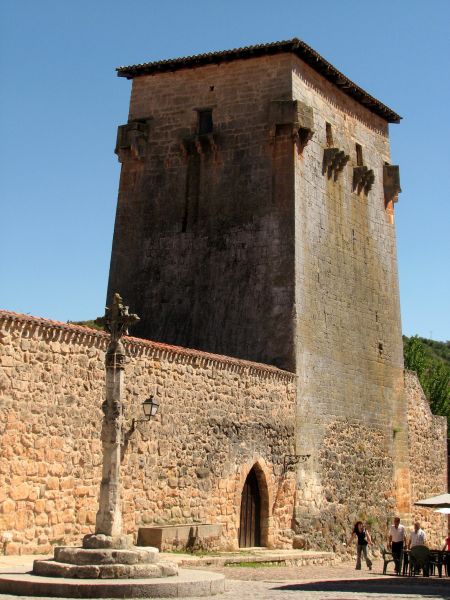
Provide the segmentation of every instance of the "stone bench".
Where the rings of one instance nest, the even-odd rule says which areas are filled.
[[[150,546],[158,548],[160,551],[200,549],[211,550],[218,549],[220,541],[222,526],[221,524],[187,524],[147,527],[139,528],[137,542],[137,546]]]

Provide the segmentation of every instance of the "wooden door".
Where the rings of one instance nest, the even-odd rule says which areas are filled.
[[[252,469],[248,475],[245,482],[242,493],[240,518],[239,541],[239,547],[252,547],[261,545],[261,503],[259,487],[255,471]]]

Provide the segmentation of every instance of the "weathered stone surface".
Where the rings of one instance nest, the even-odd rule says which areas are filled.
[[[132,547],[133,543],[133,539],[131,535],[123,534],[112,536],[101,534],[89,534],[83,537],[83,547],[87,549],[128,549]]]
[[[157,527],[147,527],[139,528],[137,543],[142,546],[154,546],[161,551],[165,551],[175,549],[189,549],[190,543],[199,543],[204,549],[218,547],[223,527],[219,524],[194,524],[192,525],[177,525]]]
[[[155,563],[158,559],[158,549],[132,549],[128,550],[106,549],[89,549],[69,547],[56,547],[54,553],[55,561],[65,563],[80,565],[117,564]]]
[[[294,150],[293,125],[302,126],[303,119],[291,91],[291,57],[286,54],[256,60],[238,61],[194,70],[182,70],[160,77],[141,77],[134,79],[129,118],[132,122],[151,116],[151,138],[159,142],[149,144],[144,160],[123,163],[109,286],[110,293],[119,290],[142,319],[132,333],[141,337],[267,363],[293,370],[295,362],[292,316],[294,303],[294,288],[293,165],[287,157]],[[277,135],[275,144],[271,144],[269,109],[272,101],[291,101],[291,124]],[[198,107],[212,107],[214,149],[198,137]],[[183,140],[196,138],[198,148],[195,152],[182,151]],[[133,222],[138,211],[142,221],[134,223],[133,236],[125,236],[126,222]],[[152,280],[151,293],[147,283]]]
[[[386,205],[386,165],[390,160],[388,122],[343,92],[294,54],[277,54],[134,78],[128,125],[120,136],[124,152],[108,294],[119,290],[142,319],[138,335],[269,363],[296,373],[133,339],[127,342],[123,470],[124,532],[135,532],[138,527],[205,522],[222,525],[221,546],[237,546],[242,491],[248,474],[254,468],[261,496],[261,543],[286,548],[296,533],[306,546],[342,549],[355,519],[368,520],[378,541],[394,510],[406,515],[411,511],[411,465],[417,449],[443,457],[445,430],[422,411],[418,430],[408,422],[408,397],[405,392],[393,207],[393,200]],[[14,531],[16,547],[36,552],[53,543],[75,542],[92,528],[99,474],[99,430],[105,337],[79,328],[6,315],[2,322],[2,382],[5,431],[0,466],[0,487],[19,509],[0,512],[0,527]],[[131,421],[150,392],[161,398],[160,415],[132,431]],[[419,461],[420,490],[446,473],[444,461],[427,473],[426,460]],[[301,153],[295,150],[293,123],[314,133]],[[199,107],[212,107],[212,132],[199,131]],[[151,144],[142,138],[144,119],[151,130]],[[422,431],[428,443],[418,442]]]
[[[125,580],[121,579],[115,580],[84,580],[80,579],[70,580],[59,578],[49,578],[26,573],[0,574],[0,593],[27,596],[41,596],[69,598],[154,598],[200,596],[209,597],[221,593],[225,590],[225,579],[224,575],[207,571],[180,569],[179,574],[172,577],[147,579]]]
[[[124,164],[121,177],[108,293],[120,288],[142,318],[137,334],[154,339],[259,360],[297,372],[296,455],[309,458],[298,466],[294,530],[310,542],[322,539],[326,548],[336,536],[348,536],[351,525],[343,516],[364,514],[378,524],[378,536],[385,525],[384,511],[410,512],[410,472],[395,238],[393,219],[385,205],[383,171],[390,158],[388,122],[359,103],[297,57],[279,54],[134,78],[130,104],[130,120],[152,117],[152,144],[144,161]],[[198,133],[198,106],[212,106],[216,151],[200,154],[180,152],[180,140]],[[293,150],[292,126],[298,106],[306,106],[314,134],[301,154]],[[346,500],[336,472],[328,462],[336,431],[345,435],[339,447],[345,454],[343,486],[356,502]],[[353,461],[371,491],[356,498],[350,475]],[[382,462],[379,480],[372,478],[374,465],[361,466],[372,451]],[[360,427],[368,438],[359,455],[359,441],[348,439]],[[169,488],[177,490],[177,478],[171,472],[168,479]]]
[[[125,579],[166,577],[178,574],[178,567],[173,563],[168,562],[133,564],[99,564],[91,565],[85,564],[81,565],[62,563],[55,560],[35,560],[33,567],[33,574],[42,576],[84,579]]]
[[[104,334],[72,325],[56,326],[50,322],[0,313],[0,331],[9,334],[9,342],[1,348],[13,354],[16,367],[6,371],[8,381],[17,380],[27,384],[23,390],[10,388],[0,410],[0,417],[7,426],[1,438],[0,465],[0,530],[13,532],[13,541],[7,544],[6,553],[49,553],[55,545],[78,545],[86,533],[83,548],[105,548],[128,549],[139,527],[208,523],[221,526],[220,537],[211,549],[237,547],[241,496],[243,485],[250,469],[257,464],[262,476],[262,488],[269,510],[262,521],[266,543],[276,547],[291,547],[291,527],[295,493],[294,471],[284,471],[283,456],[294,453],[295,375],[270,367],[137,340],[124,340],[129,361],[125,365],[124,437],[128,440],[122,461],[124,531],[128,537],[113,540],[106,536],[92,536],[98,504],[98,490],[101,474],[101,404],[104,397],[104,355],[108,338]],[[160,412],[151,422],[138,424],[135,432],[128,438],[133,418],[141,418],[141,401],[149,396],[149,390],[160,399]],[[25,483],[38,490],[39,496],[21,505],[20,521],[10,494],[15,485]],[[46,514],[46,523],[37,524],[36,518]],[[60,472],[58,477],[51,475],[56,465]],[[199,477],[200,470],[209,472],[206,477]],[[51,379],[42,386],[44,374]],[[24,351],[21,346],[23,340],[29,343]]]
[[[445,440],[447,430],[445,417],[432,415],[429,403],[425,396],[415,373],[406,370],[405,375],[405,387],[408,398],[408,424],[410,444],[412,450],[410,456],[411,480],[411,496],[412,502],[442,493],[448,484],[444,467],[447,463],[447,451]],[[446,526],[446,517],[427,508],[412,505],[411,526],[415,521],[419,521],[427,536],[427,540],[431,547],[442,547],[442,541]]]
[[[353,417],[342,417],[344,408],[311,406],[298,416],[302,434],[294,447],[295,395],[294,376],[266,367],[138,341],[126,341],[130,357],[126,367],[125,433],[133,416],[138,416],[140,400],[154,390],[163,398],[159,416],[149,424],[141,424],[129,442],[124,458],[125,531],[130,533],[149,525],[182,525],[195,519],[223,526],[218,547],[232,548],[237,546],[241,493],[247,473],[256,462],[261,466],[270,510],[263,520],[267,527],[267,544],[277,547],[293,547],[292,524],[306,547],[344,548],[340,542],[350,532],[351,520],[362,515],[370,519],[377,540],[382,535],[383,525],[392,514],[393,491],[390,470],[393,466],[392,453],[398,437],[409,435],[413,470],[413,492],[416,498],[429,495],[426,490],[439,492],[445,481],[445,424],[429,415],[427,404],[415,386],[407,395],[410,424],[387,418],[388,410],[373,397],[366,399],[367,413],[353,403]],[[6,371],[8,378],[26,381],[25,390],[11,389],[11,401],[4,395],[1,417],[7,426],[1,438],[0,467],[0,529],[12,533],[12,540],[6,544],[6,553],[47,553],[53,545],[78,544],[82,535],[92,530],[95,518],[100,470],[99,426],[104,370],[105,335],[68,325],[57,328],[50,322],[39,322],[25,316],[12,318],[0,313],[0,332],[7,332],[9,341],[1,350],[11,352],[17,367]],[[418,515],[435,544],[444,533],[445,519],[424,510]],[[309,455],[320,441],[320,452],[299,464],[299,487],[295,493],[295,471],[284,468],[284,455]],[[24,482],[40,494],[35,500],[15,501],[10,498],[13,487]],[[107,537],[89,537],[97,548],[111,547],[113,543]],[[43,373],[50,373],[53,381],[41,387]],[[130,547],[132,535],[119,542],[125,550]],[[198,468],[208,469],[210,476],[198,478]],[[62,469],[59,478],[50,474],[56,464]],[[25,433],[41,423],[41,432]],[[364,481],[364,494],[359,493],[357,482]],[[304,381],[303,386],[314,389],[312,380]],[[315,427],[307,424],[316,413]],[[23,340],[29,342],[24,351],[21,345]],[[294,515],[294,494],[298,500]],[[398,385],[403,387],[403,372]],[[40,352],[40,362],[33,359]]]

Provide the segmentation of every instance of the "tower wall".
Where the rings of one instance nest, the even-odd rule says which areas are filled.
[[[340,520],[366,518],[382,521],[395,510],[407,512],[409,505],[409,473],[407,459],[407,412],[403,378],[403,356],[396,253],[395,230],[391,213],[385,208],[384,165],[390,161],[390,154],[387,123],[336,88],[293,56],[293,98],[313,107],[315,135],[302,153],[295,158],[295,209],[296,247],[295,270],[296,294],[296,354],[298,385],[297,445],[299,454],[312,456],[298,471],[298,511],[299,530],[307,528],[312,514],[335,530],[337,540],[342,527]],[[328,171],[323,161],[329,148],[336,148],[348,158],[344,168]],[[362,166],[373,171],[373,181],[367,189],[356,184]],[[373,488],[374,471],[380,487],[376,498],[361,491]],[[353,475],[355,485],[342,488],[342,479],[350,483]],[[342,459],[336,465],[334,454]]]
[[[140,334],[151,338],[273,364],[297,373],[296,455],[298,460],[296,507],[297,530],[310,545],[319,546],[325,539],[341,537],[347,519],[369,518],[377,520],[380,530],[395,511],[409,512],[410,490],[406,413],[393,203],[398,186],[392,188],[388,131],[387,121],[348,95],[292,53],[288,53],[134,78],[129,121],[148,119],[147,157],[123,163],[109,291],[119,291],[143,318]],[[214,127],[209,138],[197,135],[198,109],[212,109]],[[360,489],[372,490],[369,496]]]
[[[112,255],[108,295],[118,291],[142,318],[135,332],[142,337],[268,363],[292,370],[294,365],[292,312],[294,303],[294,223],[292,217],[294,188],[292,146],[280,135],[277,143],[271,143],[268,116],[270,100],[291,97],[290,57],[283,54],[260,59],[239,60],[228,63],[134,78],[128,122],[140,121],[149,133],[139,160],[124,151]],[[199,109],[212,109],[213,128],[211,134],[198,135]]]

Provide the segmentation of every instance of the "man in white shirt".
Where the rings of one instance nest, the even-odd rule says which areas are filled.
[[[389,541],[389,547],[391,548],[395,566],[395,570],[398,576],[401,574],[401,566],[404,546],[406,541],[406,532],[404,526],[400,524],[400,518],[395,516],[394,523],[390,528]]]
[[[419,521],[414,524],[414,530],[411,534],[409,544],[409,548],[412,548],[416,546],[424,546],[426,541],[426,534],[421,527]]]

